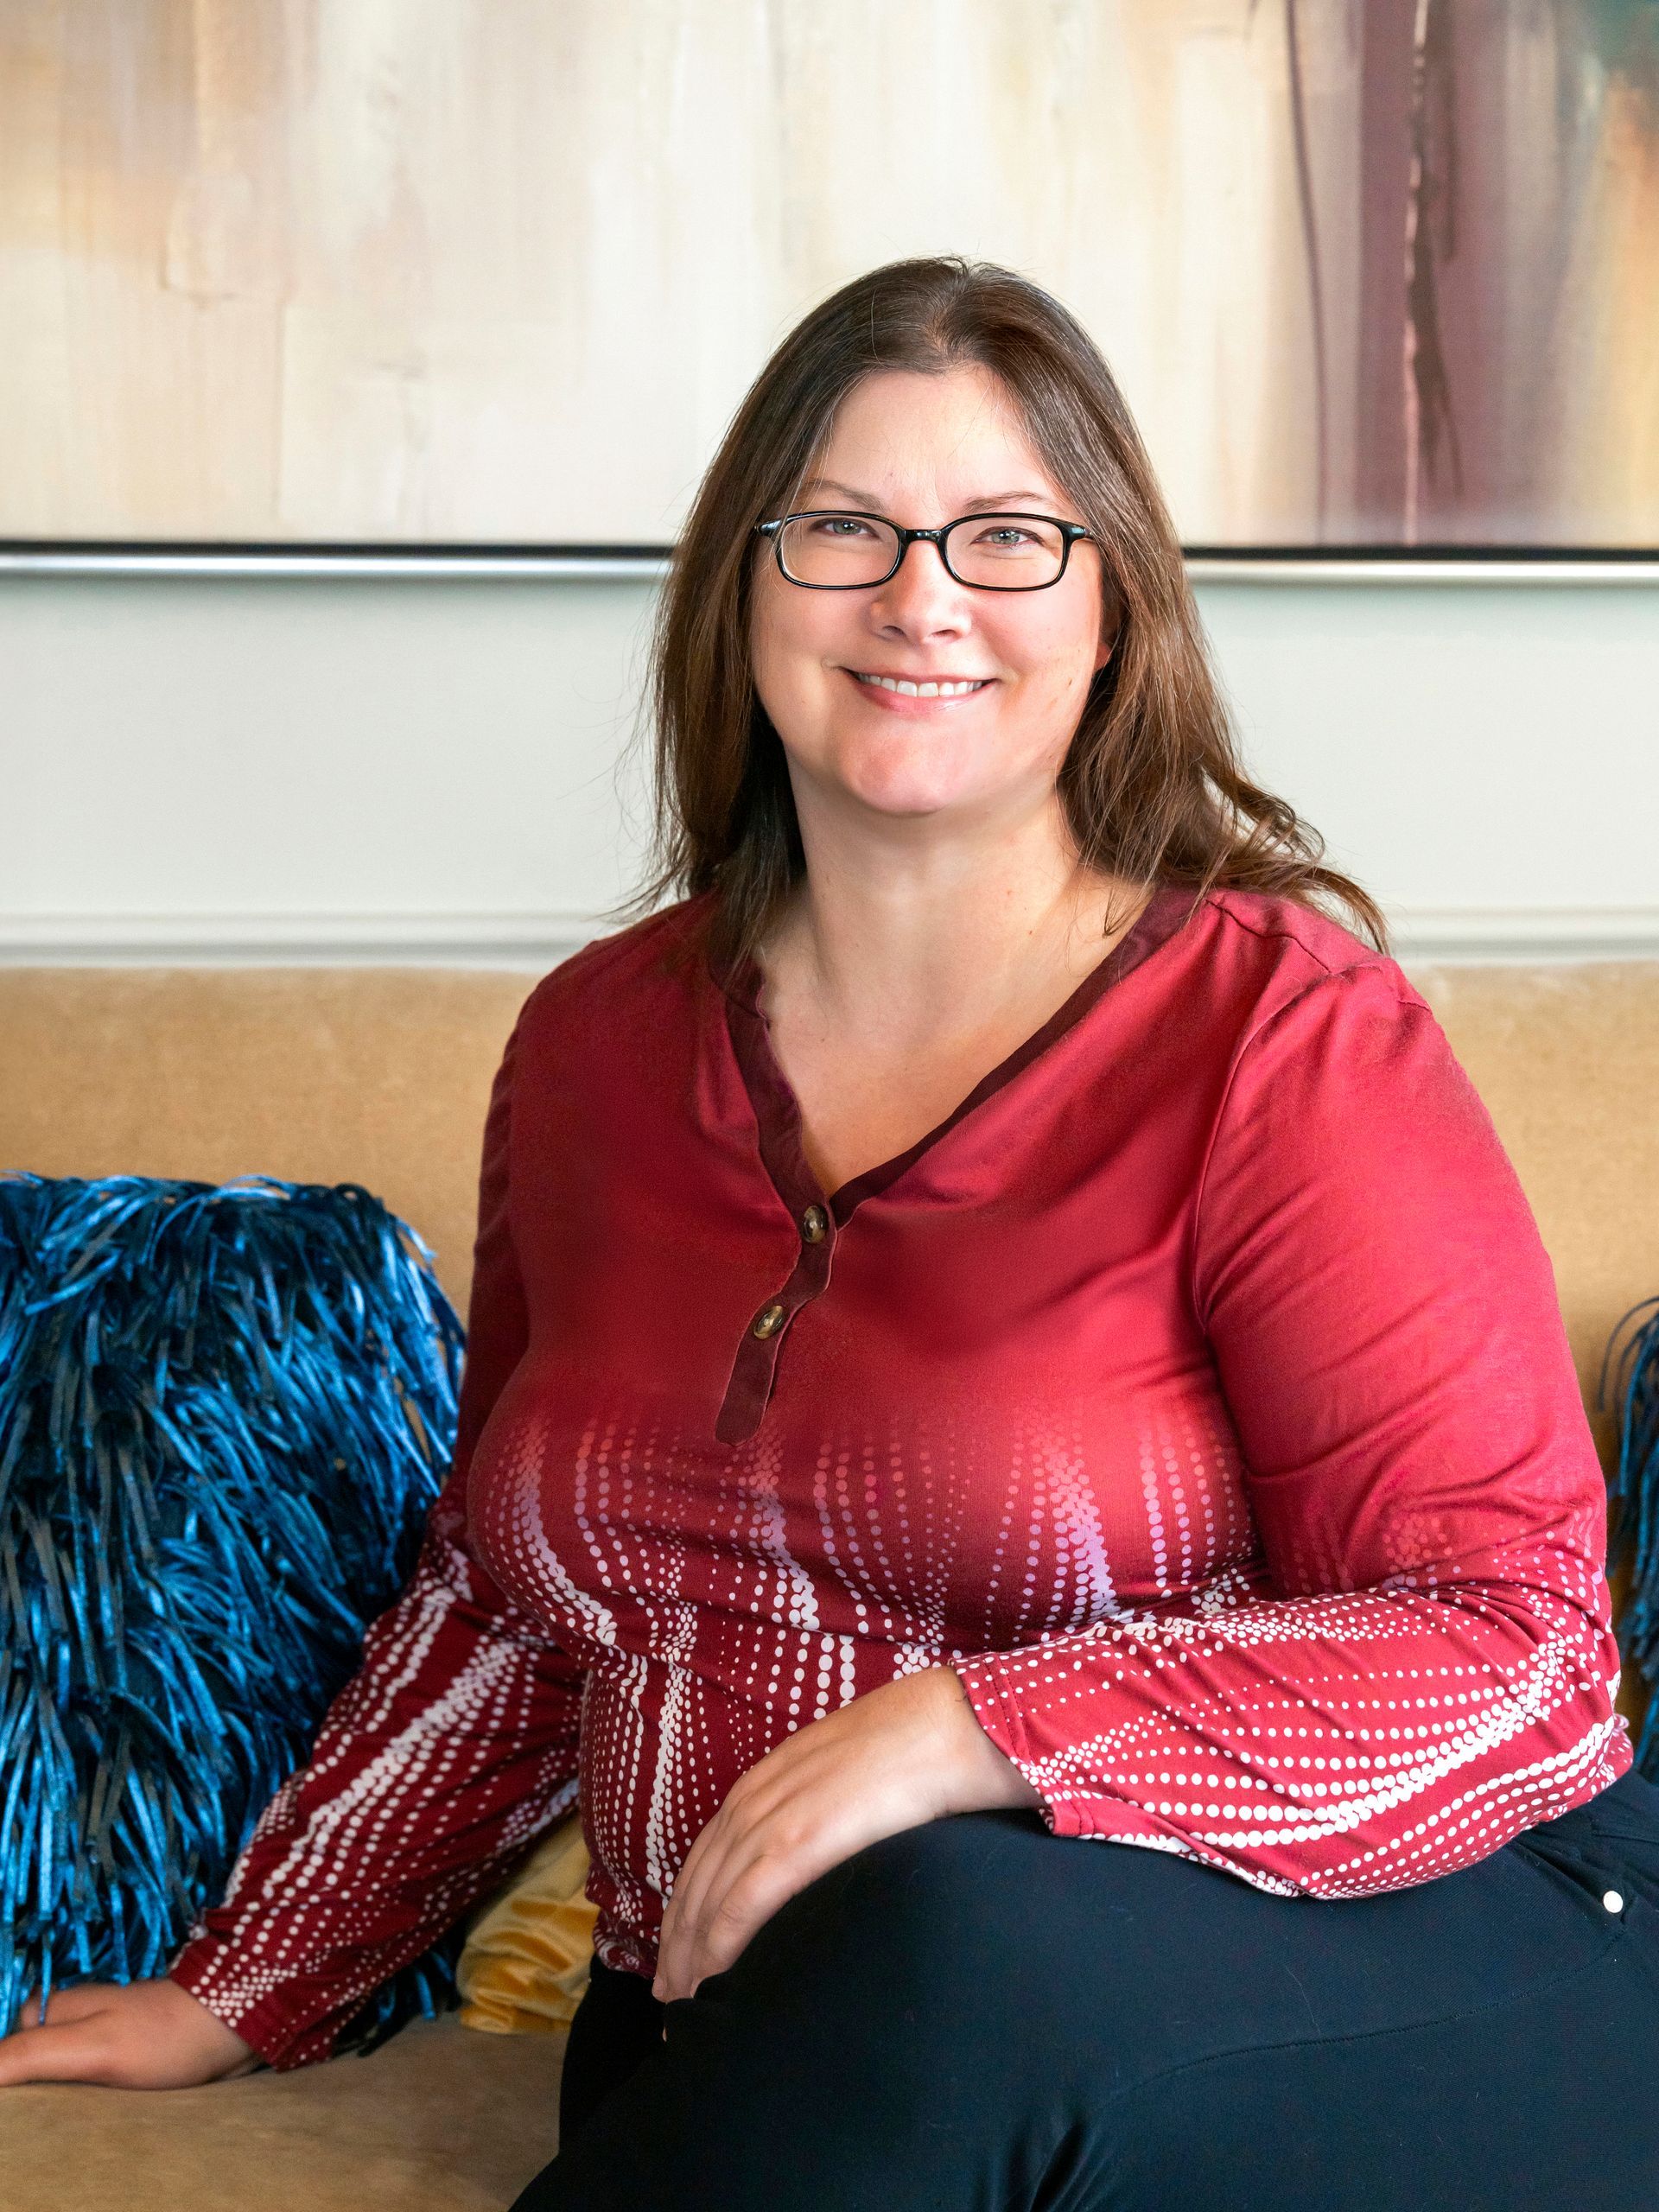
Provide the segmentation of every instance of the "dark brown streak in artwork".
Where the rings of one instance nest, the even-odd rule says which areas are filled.
[[[1463,474],[1455,416],[1440,330],[1437,267],[1455,254],[1456,146],[1453,50],[1451,11],[1445,0],[1420,0],[1411,80],[1411,182],[1408,213],[1406,280],[1408,327],[1411,334],[1411,372],[1417,409],[1414,469],[1421,487],[1434,484],[1443,441],[1453,498],[1463,491]],[[1420,536],[1423,506],[1421,496],[1408,502],[1408,536]]]
[[[1285,23],[1289,77],[1289,94],[1297,193],[1306,270],[1314,367],[1314,410],[1316,443],[1315,506],[1313,536],[1317,543],[1325,540],[1328,496],[1328,466],[1326,338],[1315,202],[1310,162],[1305,92],[1301,67],[1296,0],[1285,0]]]

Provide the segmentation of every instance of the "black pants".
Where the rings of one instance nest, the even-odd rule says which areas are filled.
[[[562,2153],[518,2197],[513,2212],[1627,2212],[1659,2208],[1659,1789],[1631,1774],[1584,1806],[1462,1871],[1373,1898],[1330,1902],[1276,1897],[1169,1853],[1050,1834],[1034,1811],[963,1814],[880,1840],[821,1877],[772,1915],[731,1967],[664,2007],[643,1979],[596,1966],[571,2031],[562,2099]]]

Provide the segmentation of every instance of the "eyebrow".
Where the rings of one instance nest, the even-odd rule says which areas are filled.
[[[1027,489],[978,497],[966,501],[960,512],[1003,509],[1020,501],[1041,501],[1050,498],[1048,494]],[[880,512],[876,496],[834,480],[813,478],[802,486],[799,496],[804,497],[816,488],[841,493],[875,512]]]

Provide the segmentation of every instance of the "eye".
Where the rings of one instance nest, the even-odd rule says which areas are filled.
[[[835,538],[839,542],[845,542],[848,538],[869,534],[868,525],[860,518],[843,513],[814,518],[811,526],[811,535]]]
[[[1037,543],[1035,534],[1012,524],[1000,524],[979,533],[976,543],[988,545],[995,550],[1016,550],[1020,544],[1029,544]]]

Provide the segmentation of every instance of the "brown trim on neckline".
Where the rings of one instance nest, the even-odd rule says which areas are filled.
[[[1201,902],[1190,886],[1162,885],[1154,893],[1134,925],[1041,1027],[994,1067],[944,1119],[902,1152],[825,1193],[804,1157],[800,1104],[771,1048],[769,1027],[759,1004],[765,977],[752,954],[719,973],[709,963],[710,976],[726,997],[728,1031],[756,1116],[762,1160],[779,1195],[797,1217],[807,1204],[823,1205],[836,1226],[843,1225],[862,1199],[884,1191],[971,1111],[1001,1088],[1082,1020],[1109,988],[1122,981],[1173,936]]]

